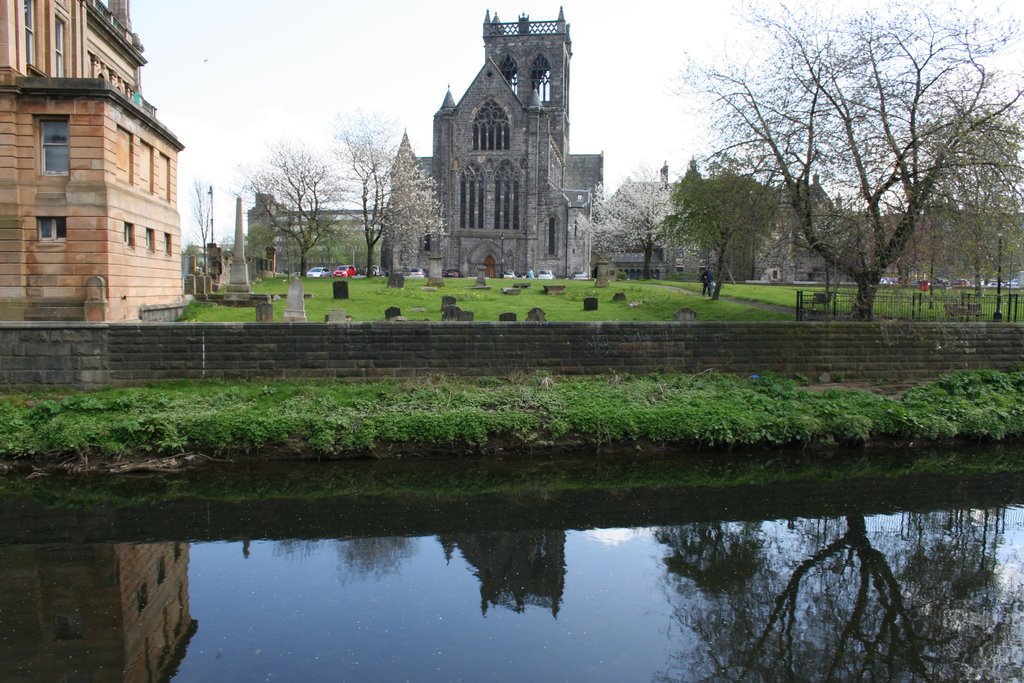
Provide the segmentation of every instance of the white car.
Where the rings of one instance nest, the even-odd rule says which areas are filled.
[[[591,280],[589,273],[582,271],[576,271],[571,274],[571,280]]]
[[[515,279],[517,276],[515,272],[510,270],[502,271],[501,277],[507,279]]]
[[[314,267],[306,272],[306,277],[310,278],[325,277],[332,277],[332,272],[329,268],[323,267]]]
[[[412,278],[425,278],[426,276],[424,269],[420,268],[411,268],[408,273],[407,277]]]
[[[551,280],[555,279],[553,272],[549,270],[540,270],[537,275],[537,279],[542,280]]]

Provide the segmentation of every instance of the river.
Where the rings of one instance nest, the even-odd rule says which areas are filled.
[[[0,500],[0,681],[506,681],[1021,680],[1024,650],[1024,477],[1017,475],[809,481],[710,488],[680,485],[561,488],[549,485],[459,495],[441,492],[298,496],[295,482],[324,477],[343,481],[355,467],[364,481],[374,464],[270,466],[216,476],[243,480],[243,488],[267,487],[260,500],[205,496],[184,490],[125,503],[55,499],[52,490]],[[164,478],[131,485],[174,490],[189,485]]]

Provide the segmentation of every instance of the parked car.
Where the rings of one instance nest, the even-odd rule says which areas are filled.
[[[510,270],[506,270],[501,272],[501,277],[507,279],[515,279],[517,276],[515,272]]]
[[[448,278],[461,278],[462,276],[461,272],[455,269],[447,269],[442,272],[442,276]]]
[[[408,273],[407,277],[412,278],[423,278],[427,277],[426,272],[421,268],[411,268]]]
[[[551,280],[555,279],[553,272],[549,270],[540,270],[537,274],[537,279],[544,280]]]
[[[374,265],[369,268],[369,270],[366,274],[371,277],[375,277],[382,276],[385,274],[380,265]]]
[[[306,277],[310,278],[321,277],[331,277],[332,271],[325,267],[314,267],[306,272]]]
[[[576,271],[571,274],[570,278],[573,280],[591,280],[590,274],[585,271]]]
[[[354,266],[350,265],[341,265],[333,271],[333,277],[353,277],[357,274],[357,270]]]

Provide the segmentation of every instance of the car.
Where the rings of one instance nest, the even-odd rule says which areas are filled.
[[[411,268],[408,273],[407,277],[412,278],[426,278],[426,272],[421,268]]]
[[[341,265],[333,271],[333,277],[353,277],[358,273],[355,267],[351,265]]]
[[[306,272],[306,277],[310,278],[323,277],[331,277],[332,271],[325,267],[314,267]]]
[[[459,278],[463,277],[460,271],[453,269],[447,269],[442,272],[442,277],[449,278]]]
[[[575,280],[591,280],[590,274],[585,271],[576,271],[571,274],[570,279]]]
[[[510,270],[506,270],[501,272],[501,277],[505,279],[515,279],[517,276],[515,272]]]
[[[383,276],[385,274],[381,266],[377,265],[371,265],[367,273],[368,276],[373,277]]]
[[[553,272],[549,270],[540,270],[537,274],[537,279],[544,280],[551,280],[555,279]]]

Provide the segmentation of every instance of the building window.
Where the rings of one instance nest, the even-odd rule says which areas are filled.
[[[43,174],[67,174],[69,170],[69,125],[67,120],[59,121],[41,121]]]
[[[155,231],[151,228],[146,228],[146,249],[150,251],[155,251]]]
[[[172,251],[172,239],[170,233],[164,233],[164,250],[166,255],[171,255]]]
[[[484,189],[483,176],[479,168],[475,164],[471,164],[461,173],[460,186],[460,228],[478,229],[484,227]]]
[[[510,150],[510,126],[508,118],[504,110],[494,100],[487,100],[481,107],[474,121],[473,128],[473,150]]]
[[[549,217],[548,226],[548,255],[556,255],[557,251],[556,234],[556,219],[553,217]]]
[[[135,247],[135,236],[134,225],[126,221],[123,226],[123,236],[124,244],[130,247]]]
[[[508,229],[519,230],[519,177],[514,168],[506,162],[499,169],[495,176],[494,213],[494,229]]]
[[[502,75],[509,84],[513,91],[518,94],[518,71],[517,64],[511,56],[506,55],[499,66]]]
[[[24,0],[25,43],[26,51],[26,63],[29,65],[35,65],[36,60],[35,51],[35,34],[34,30],[35,8],[35,0]]]
[[[60,19],[55,19],[54,46],[54,55],[55,59],[54,68],[54,75],[58,78],[64,78],[64,48],[65,30],[66,26],[64,21]]]
[[[531,86],[533,90],[537,92],[541,101],[546,102],[550,100],[550,63],[543,55],[539,55],[534,61],[531,70]]]
[[[37,220],[38,233],[40,241],[51,241],[66,240],[66,217],[39,217]]]

